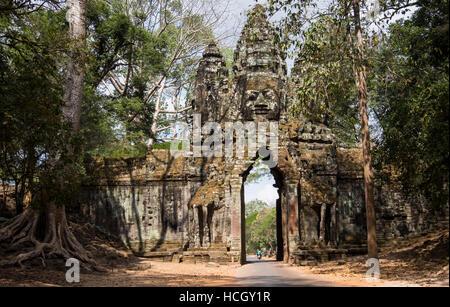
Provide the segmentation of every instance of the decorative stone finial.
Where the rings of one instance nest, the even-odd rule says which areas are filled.
[[[209,57],[213,57],[222,58],[222,54],[221,54],[219,49],[216,43],[215,42],[211,42],[207,47],[204,52],[203,54],[203,58]]]

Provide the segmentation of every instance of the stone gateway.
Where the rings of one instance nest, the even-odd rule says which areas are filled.
[[[366,253],[366,236],[362,160],[361,148],[344,149],[338,146],[332,133],[325,123],[314,122],[305,116],[290,118],[286,111],[295,99],[295,67],[291,78],[287,77],[285,60],[274,42],[275,34],[261,6],[257,5],[249,14],[248,21],[243,29],[234,56],[233,72],[230,77],[223,58],[217,46],[213,43],[208,46],[199,65],[195,85],[192,113],[201,114],[202,123],[212,121],[220,123],[253,121],[258,123],[278,121],[278,148],[269,143],[267,149],[278,151],[278,164],[270,170],[275,179],[279,195],[276,205],[277,218],[278,260],[300,264],[310,261],[325,261],[350,253]],[[80,205],[83,213],[106,232],[119,238],[138,255],[179,262],[245,262],[244,182],[258,157],[256,153],[246,153],[243,158],[216,157],[172,156],[168,150],[153,150],[146,157],[130,158],[103,158],[87,162],[90,180],[84,184]],[[377,227],[378,240],[397,237],[424,230],[428,211],[421,200],[406,200],[396,188],[378,185],[376,193]]]

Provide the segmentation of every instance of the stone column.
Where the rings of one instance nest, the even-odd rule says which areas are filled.
[[[242,256],[242,228],[246,225],[242,225],[241,221],[242,219],[242,197],[241,193],[242,187],[242,179],[239,175],[230,180],[231,192],[231,202],[230,206],[231,216],[231,250],[237,252],[241,252],[241,263],[245,256],[245,252]]]
[[[337,212],[336,207],[337,207],[336,203],[334,203],[332,204],[330,214],[331,214],[330,221],[330,238],[332,248],[337,246]]]
[[[286,185],[282,187],[282,192],[280,196],[281,206],[281,223],[283,243],[283,261],[287,263],[289,259],[289,237],[288,233],[289,209],[288,199],[286,195],[287,189]]]
[[[298,181],[294,180],[286,182],[286,191],[287,212],[288,217],[287,222],[288,222],[287,227],[288,251],[290,255],[296,248],[300,238],[299,229],[299,225],[298,190]]]
[[[189,241],[189,209],[187,205],[185,205],[189,203],[191,196],[190,194],[191,186],[190,182],[187,182],[186,186],[184,186],[183,191],[181,203],[181,207],[182,215],[180,220],[182,223],[180,229],[182,233],[182,238],[183,246],[185,245],[186,241]]]
[[[320,229],[319,240],[321,243],[325,243],[326,222],[326,204],[322,204],[321,206],[320,221]]]
[[[279,197],[276,201],[276,226],[277,246],[277,255],[276,257],[277,261],[283,261],[283,232],[282,217],[281,198],[281,194],[279,191]]]
[[[193,228],[194,246],[194,248],[200,248],[201,244],[200,239],[200,225],[199,216],[198,209],[199,211],[199,206],[197,205],[198,206],[193,206],[194,227]]]
[[[210,248],[210,231],[208,223],[208,207],[204,205],[202,207],[201,205],[202,215],[203,238],[202,247]]]

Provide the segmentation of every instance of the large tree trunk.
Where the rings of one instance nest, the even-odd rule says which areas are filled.
[[[25,210],[23,213],[10,220],[0,231],[0,241],[10,240],[11,244],[11,249],[18,247],[23,243],[30,242],[33,244],[33,248],[15,257],[0,264],[20,264],[24,261],[40,256],[44,264],[44,259],[54,255],[62,257],[66,259],[73,257],[91,265],[96,266],[89,252],[86,251],[74,236],[67,222],[64,206],[60,207],[56,207],[53,202],[46,201],[43,205],[42,211],[38,211],[30,209]]]
[[[157,99],[153,116],[151,130],[151,134],[147,142],[147,153],[148,153],[152,150],[158,131],[158,119],[161,112],[161,103],[162,97],[166,84],[167,77],[163,77],[158,93]]]
[[[9,240],[14,248],[29,241],[33,244],[33,248],[6,262],[10,264],[21,263],[26,260],[40,256],[43,262],[45,258],[53,255],[66,258],[75,258],[91,265],[96,265],[90,254],[86,251],[73,234],[68,224],[64,204],[57,206],[53,200],[48,199],[48,189],[57,189],[60,182],[55,185],[43,183],[41,194],[39,210],[28,209],[8,222],[0,230],[0,241]],[[64,91],[64,106],[62,112],[64,122],[70,123],[71,132],[74,137],[79,131],[81,108],[83,93],[84,70],[83,49],[85,42],[86,31],[85,26],[85,14],[86,0],[67,0],[67,17],[71,39],[74,44],[68,63],[67,72],[67,81]],[[63,162],[59,158],[58,152],[52,166],[56,167]],[[68,155],[75,154],[73,148],[67,147]]]
[[[66,0],[68,10],[66,18],[69,23],[69,32],[71,40],[74,42],[74,48],[68,62],[67,73],[67,80],[64,92],[64,99],[65,105],[63,109],[63,120],[72,124],[72,132],[74,135],[78,133],[80,126],[81,105],[82,105],[84,75],[85,71],[83,61],[83,49],[85,45],[86,31],[85,18],[86,0]]]
[[[15,196],[16,210],[16,214],[21,214],[23,211],[23,207],[25,192],[25,176],[23,176],[20,181],[20,182],[15,184]]]
[[[367,224],[368,252],[369,258],[378,258],[376,236],[376,221],[374,205],[374,195],[373,172],[371,164],[370,133],[368,124],[367,103],[366,67],[364,55],[364,44],[362,34],[359,0],[353,0],[353,8],[356,39],[357,51],[357,56],[355,66],[355,80],[358,92],[361,126],[364,171],[364,180],[365,200]]]

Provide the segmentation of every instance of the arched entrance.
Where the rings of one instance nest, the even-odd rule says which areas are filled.
[[[286,158],[282,153],[278,165],[271,169],[271,173],[275,180],[279,194],[279,198],[276,205],[277,209],[277,259],[282,260],[287,263],[289,261],[291,252],[295,249],[299,241],[300,236],[299,229],[299,182],[298,178],[294,177],[295,171],[286,167]],[[228,196],[230,201],[231,225],[230,239],[231,243],[231,250],[239,254],[240,263],[244,264],[246,260],[245,237],[245,211],[244,182],[254,164],[256,159],[235,162],[234,168],[229,182],[230,188]]]
[[[278,195],[275,205],[275,221],[276,221],[274,238],[276,242],[276,261],[283,261],[283,254],[284,256],[283,247],[282,220],[282,214],[281,201],[283,186],[283,178],[281,172],[279,168],[275,167],[276,168],[269,169],[269,176],[273,178],[274,183],[273,188]],[[248,260],[246,258],[248,250],[246,245],[248,239],[246,231],[246,205],[248,201],[245,196],[247,178],[254,168],[257,163],[258,162],[254,162],[242,175],[243,181],[241,193],[243,195],[243,199],[241,203],[244,218],[242,223],[241,238],[241,254],[242,260],[240,261],[244,263]],[[268,231],[271,229],[267,229]]]

